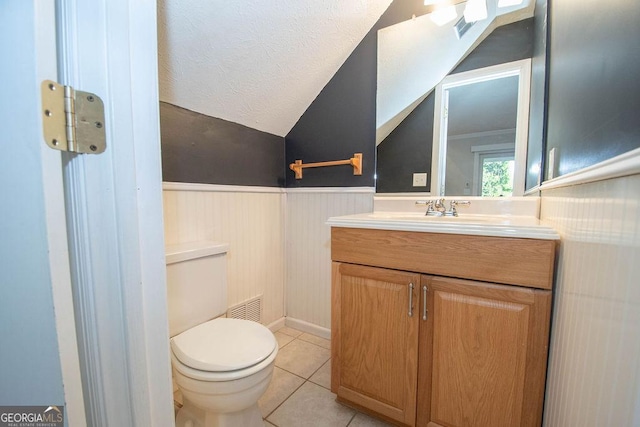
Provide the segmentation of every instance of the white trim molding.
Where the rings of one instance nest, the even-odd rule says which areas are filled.
[[[375,194],[375,187],[310,187],[288,188],[276,187],[254,186],[228,185],[197,183],[167,182],[163,182],[162,187],[164,191],[188,191],[211,192],[229,192],[238,193],[242,192],[251,193],[368,193]]]
[[[513,134],[514,136],[517,129],[513,128],[511,129],[505,129],[489,131],[475,132],[463,134],[455,135],[449,135],[447,140],[460,140],[476,138],[483,137],[500,136]]]
[[[157,74],[157,40],[156,3],[130,0],[99,0],[91,2],[84,0],[61,0],[57,3],[59,82],[98,94],[104,102],[108,149],[99,155],[63,154],[71,273],[78,330],[78,343],[86,412],[86,426],[174,426],[174,419],[169,350],[163,229],[158,85]]]
[[[285,326],[286,317],[282,317],[266,325],[266,327],[270,329],[272,332],[276,332],[280,329]]]
[[[397,193],[377,193],[374,197],[374,201],[383,200],[381,201],[388,200],[392,200],[410,198],[410,199],[429,197],[433,195],[429,192],[399,192]]]
[[[331,340],[331,330],[327,328],[308,322],[298,319],[290,317],[285,317],[285,325],[292,328],[326,339]]]
[[[162,182],[162,189],[165,191],[187,191],[210,192],[232,192],[237,193],[241,192],[252,193],[283,193],[284,189],[280,187],[250,186],[228,185],[197,183],[167,182]]]
[[[539,196],[540,188],[540,187],[538,184],[530,189],[525,191],[524,194],[524,196]]]
[[[519,76],[517,110],[515,136],[515,167],[513,196],[522,196],[525,188],[526,160],[528,131],[531,70],[531,59],[525,59],[446,76],[436,87],[435,96],[431,177],[431,194],[436,195],[443,195],[444,191],[447,143],[447,126],[448,90],[457,87],[506,77]]]
[[[301,187],[299,188],[287,188],[285,191],[288,193],[366,193],[375,194],[375,187]]]
[[[612,158],[582,169],[544,182],[538,189],[542,191],[575,185],[583,184],[631,175],[640,174],[640,147]]]

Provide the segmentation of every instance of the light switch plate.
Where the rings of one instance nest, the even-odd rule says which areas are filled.
[[[556,148],[553,148],[549,150],[548,162],[547,177],[548,180],[553,179],[555,176],[555,172],[556,152]]]
[[[413,176],[413,186],[416,187],[426,187],[427,183],[427,173],[414,173]]]

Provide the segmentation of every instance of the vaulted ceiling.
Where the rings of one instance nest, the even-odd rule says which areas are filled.
[[[199,113],[237,123],[279,136],[285,136],[388,7],[393,0],[280,0],[276,1],[248,0],[242,1],[158,0],[158,24],[160,100]],[[474,43],[486,27],[499,15],[516,11],[532,14],[532,0],[525,0],[521,6],[496,11],[495,0],[488,1],[491,18],[471,31],[465,43],[459,43],[451,30],[452,23],[442,29],[428,23],[428,39],[402,36],[403,50],[392,44],[391,50],[396,56],[386,62],[392,68],[391,79],[386,79],[387,73],[379,68],[378,90],[385,100],[379,107],[378,127],[390,117],[381,118],[387,106],[392,105],[391,117],[403,110],[440,81]],[[423,0],[395,0],[415,2],[416,13],[425,12]],[[437,31],[450,33],[451,40],[442,41]],[[411,80],[416,78],[428,84],[426,89]],[[409,86],[415,89],[415,94],[402,88]],[[414,20],[413,27],[426,20]],[[421,67],[410,67],[420,60]],[[408,25],[393,25],[401,30]],[[444,49],[448,59],[441,58]],[[386,33],[395,31],[390,26]]]
[[[234,122],[280,136],[286,135],[323,88],[390,4],[392,0],[327,0],[317,1],[283,0],[274,1],[252,0],[241,1],[158,0],[159,75],[161,100],[200,113]]]

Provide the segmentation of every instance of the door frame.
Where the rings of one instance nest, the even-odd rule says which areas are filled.
[[[71,274],[87,425],[137,425],[170,426],[174,424],[174,416],[169,353],[162,202],[157,55],[156,1],[122,0],[56,0],[59,83],[98,94],[105,104],[106,152],[96,155],[62,153]]]

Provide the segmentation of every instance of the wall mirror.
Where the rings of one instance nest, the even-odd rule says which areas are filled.
[[[448,76],[436,87],[435,98],[432,158],[431,180],[431,194],[438,195],[490,196],[498,197],[523,195],[525,186],[529,107],[531,60],[527,59],[474,70]]]
[[[544,38],[536,8],[538,3],[542,16],[546,5],[546,1],[524,0],[517,5],[505,8],[499,0],[486,0],[488,19],[476,21],[463,35],[457,33],[456,24],[461,21],[466,2],[455,4],[456,18],[444,25],[435,24],[428,14],[378,30],[376,114],[376,192],[380,194],[401,195],[417,194],[460,196],[488,195],[505,197],[523,195],[525,186],[535,182],[533,168],[527,173],[527,156],[532,164],[540,159],[535,152],[542,134],[537,118],[542,115],[540,96],[544,83]],[[482,172],[493,169],[509,172],[508,177],[494,178],[492,187]],[[502,97],[510,109],[499,107]],[[532,79],[532,57],[534,74]]]

